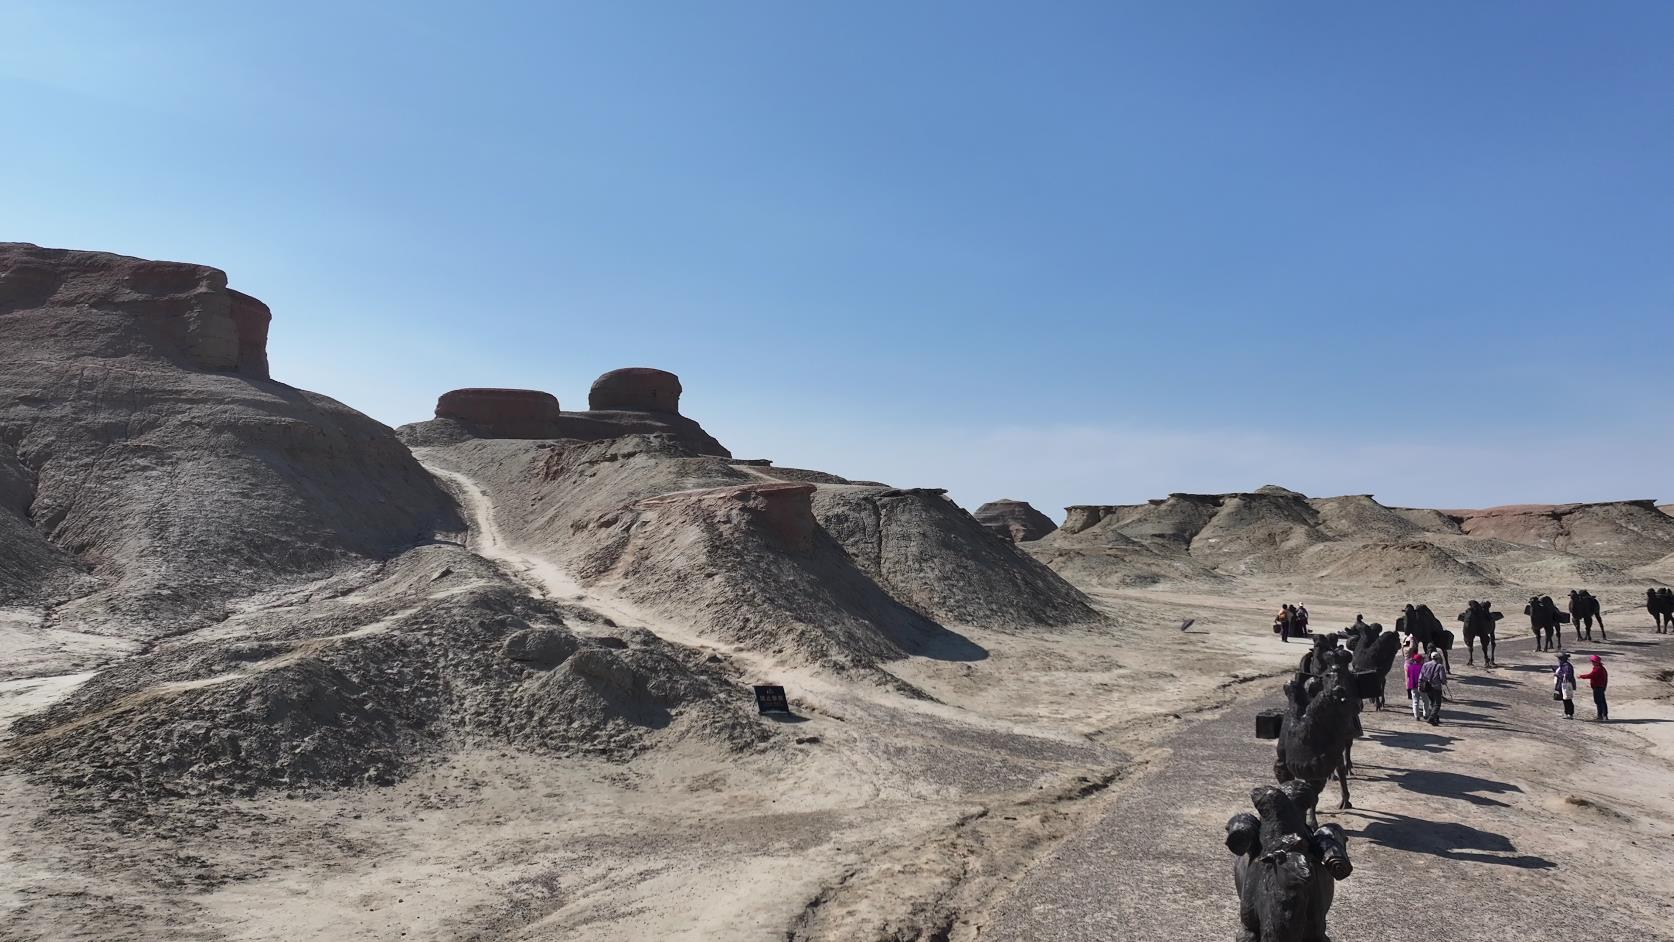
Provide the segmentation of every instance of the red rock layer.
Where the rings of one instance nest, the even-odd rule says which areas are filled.
[[[592,385],[589,395],[589,409],[602,411],[615,410],[677,413],[682,389],[679,379],[674,373],[651,368],[638,367],[613,370],[601,375]]]
[[[494,388],[465,388],[450,391],[439,397],[435,411],[436,417],[453,419],[469,424],[475,430],[489,437],[531,439],[556,437],[561,414],[559,401],[550,393],[534,390]]]

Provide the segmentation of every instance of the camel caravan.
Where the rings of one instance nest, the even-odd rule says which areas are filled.
[[[1391,632],[1357,614],[1353,624],[1335,633],[1310,635],[1294,615],[1301,606],[1284,605],[1273,629],[1285,640],[1302,636],[1313,642],[1284,688],[1285,705],[1257,714],[1257,738],[1275,741],[1274,775],[1280,787],[1258,786],[1250,795],[1257,814],[1242,811],[1227,821],[1226,846],[1234,856],[1234,884],[1239,896],[1242,938],[1325,938],[1325,920],[1338,882],[1351,874],[1346,833],[1336,825],[1319,826],[1316,803],[1333,777],[1340,789],[1339,809],[1350,809],[1353,741],[1364,735],[1360,715],[1368,700],[1380,711],[1385,705],[1388,676],[1397,662],[1404,663],[1414,717],[1438,726],[1455,638],[1426,603],[1405,604]],[[1548,596],[1531,596],[1525,608],[1538,652],[1563,648],[1562,625],[1573,624],[1576,642],[1591,641],[1595,622],[1602,642],[1607,640],[1601,601],[1587,589],[1570,590],[1566,612]],[[1467,664],[1473,666],[1480,646],[1485,668],[1497,668],[1497,624],[1505,616],[1488,601],[1472,599],[1456,617],[1467,648]],[[1674,633],[1674,592],[1667,587],[1647,589],[1646,604],[1658,634]],[[1575,684],[1565,653],[1559,655],[1555,698],[1565,698],[1566,715],[1572,715],[1564,683]],[[1603,721],[1602,681],[1594,684]],[[1594,670],[1602,678],[1604,669],[1595,655]]]

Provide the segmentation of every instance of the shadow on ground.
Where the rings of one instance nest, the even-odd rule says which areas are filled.
[[[1454,822],[1435,822],[1393,813],[1361,812],[1368,817],[1375,817],[1358,832],[1349,831],[1350,836],[1362,838],[1390,849],[1424,854],[1455,861],[1501,865],[1525,869],[1550,869],[1558,866],[1555,862],[1535,855],[1517,854],[1515,844],[1502,835]]]
[[[1424,770],[1397,770],[1386,776],[1388,780],[1409,791],[1442,798],[1456,798],[1478,805],[1509,807],[1505,802],[1486,797],[1482,794],[1511,794],[1522,793],[1522,788],[1512,784],[1461,773]]]

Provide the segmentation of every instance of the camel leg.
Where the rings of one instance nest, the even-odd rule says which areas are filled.
[[[1353,807],[1351,803],[1347,775],[1340,774],[1338,775],[1341,793],[1341,800],[1339,806],[1339,810],[1347,810]]]
[[[1608,637],[1605,631],[1605,624],[1601,610],[1596,616],[1601,636],[1601,640],[1608,641]]]

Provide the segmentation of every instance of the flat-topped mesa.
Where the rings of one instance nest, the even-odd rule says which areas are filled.
[[[670,372],[647,367],[632,367],[612,370],[603,374],[593,383],[589,393],[589,409],[597,411],[626,411],[679,413],[679,399],[683,390],[678,376]]]
[[[7,320],[6,329],[27,349],[56,357],[90,356],[105,359],[127,356],[163,359],[189,369],[237,373],[261,379],[269,378],[266,345],[271,312],[260,300],[227,288],[227,275],[219,269],[188,263],[146,260],[101,252],[45,248],[25,243],[0,243],[0,317]],[[78,310],[77,330],[65,330],[61,319],[31,315],[48,308]]]
[[[1038,540],[1057,529],[1057,525],[1048,517],[1024,501],[1003,499],[982,504],[973,515],[984,526],[998,535],[1014,543]]]
[[[435,410],[436,417],[456,420],[465,424],[486,437],[525,439],[539,439],[555,437],[559,432],[561,414],[559,400],[550,393],[536,390],[500,388],[464,388],[450,391],[439,397]]]

